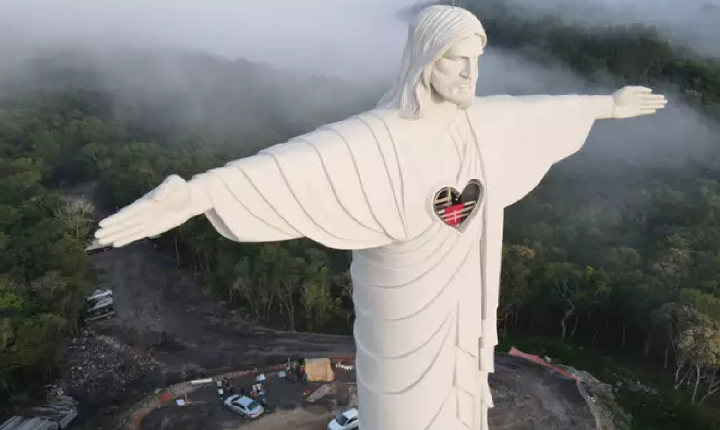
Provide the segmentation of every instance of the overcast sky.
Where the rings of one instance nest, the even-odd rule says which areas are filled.
[[[0,34],[11,35],[14,42],[24,45],[45,46],[55,43],[84,41],[93,45],[115,43],[145,46],[159,45],[198,49],[223,55],[273,63],[282,67],[341,75],[367,73],[377,76],[390,73],[394,69],[406,35],[406,26],[394,14],[401,7],[413,4],[413,0],[36,0],[0,0]]]
[[[82,41],[96,45],[115,43],[176,46],[194,48],[224,55],[271,62],[283,67],[345,75],[366,73],[379,77],[394,70],[406,36],[406,26],[396,16],[397,11],[416,2],[415,0],[29,0],[0,0],[0,43],[45,46],[55,43]],[[638,22],[653,24],[674,39],[682,40],[706,52],[720,54],[720,0],[694,0],[683,2],[672,0],[605,0],[601,2],[586,0],[504,0],[539,12],[560,11],[571,19],[593,23]]]
[[[0,54],[8,58],[26,53],[37,47],[47,48],[60,44],[87,45],[100,50],[115,44],[146,47],[167,46],[196,49],[222,55],[272,63],[283,69],[334,75],[365,85],[371,82],[388,80],[397,69],[408,26],[398,16],[398,10],[413,4],[416,0],[0,0]],[[606,0],[602,3],[580,0],[506,0],[542,12],[562,10],[570,19],[593,17],[591,23],[640,22],[654,24],[678,40],[706,40],[705,52],[711,52],[720,42],[720,22],[717,5],[720,0],[681,2],[665,0]],[[586,87],[584,80],[562,69],[541,67],[492,49],[481,59],[479,92],[484,93],[531,94],[598,91]],[[712,140],[713,132],[693,111],[675,104],[656,117],[639,119],[621,125],[603,126],[597,136],[613,136],[613,140],[640,142],[654,154],[658,148],[672,147],[679,153],[690,151],[689,145],[703,145]],[[714,19],[715,26],[706,25]]]

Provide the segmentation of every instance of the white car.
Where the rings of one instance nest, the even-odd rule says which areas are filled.
[[[328,430],[355,430],[360,428],[359,413],[357,408],[352,408],[338,415],[330,422],[328,426]]]
[[[232,411],[240,415],[251,419],[255,419],[264,413],[264,408],[254,400],[246,396],[242,396],[238,394],[230,396],[224,401],[225,406]]]

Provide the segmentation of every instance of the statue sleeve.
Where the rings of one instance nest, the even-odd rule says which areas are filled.
[[[253,156],[235,161],[192,178],[202,184],[210,197],[212,209],[205,214],[218,231],[228,239],[245,242],[275,241],[306,237],[331,248],[342,249],[361,249],[381,246],[406,238],[404,219],[398,199],[396,173],[388,170],[385,156],[391,139],[378,133],[369,122],[359,116],[341,122],[322,127],[314,132],[295,138],[286,143],[273,146]]]
[[[595,120],[612,109],[612,98],[608,96],[563,95],[559,96],[500,97],[480,99],[474,116],[479,139],[486,138],[492,146],[493,162],[499,165],[496,176],[497,198],[503,201],[503,207],[509,206],[524,197],[537,186],[553,164],[579,151],[586,140]]]

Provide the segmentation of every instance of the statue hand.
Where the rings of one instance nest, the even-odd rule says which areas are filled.
[[[627,86],[615,92],[612,96],[614,103],[613,118],[618,119],[634,117],[653,114],[658,110],[663,108],[668,103],[664,95],[657,94],[653,94],[650,88],[635,86]]]
[[[191,188],[189,183],[177,175],[172,175],[156,188],[117,213],[104,219],[99,223],[100,229],[94,233],[100,244],[120,247],[141,239],[158,235],[182,224],[197,214],[192,207]]]

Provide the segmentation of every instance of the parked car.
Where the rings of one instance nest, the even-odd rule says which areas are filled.
[[[264,413],[264,408],[256,401],[246,396],[236,394],[231,396],[230,396],[224,401],[224,405],[233,412],[250,419],[255,419]]]
[[[86,298],[85,304],[83,310],[83,321],[88,322],[93,321],[115,315],[115,304],[112,290],[107,289],[105,290],[96,290],[91,296]]]
[[[356,430],[360,429],[359,413],[357,408],[352,408],[339,414],[330,422],[328,426],[328,430]]]

